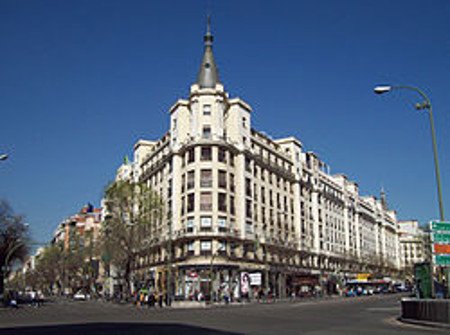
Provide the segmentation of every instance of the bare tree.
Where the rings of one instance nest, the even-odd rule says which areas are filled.
[[[151,237],[156,228],[157,223],[162,221],[163,215],[163,204],[158,194],[150,189],[145,183],[134,183],[127,181],[117,181],[110,184],[105,191],[106,207],[107,214],[104,223],[102,234],[102,244],[103,254],[102,258],[108,269],[110,264],[114,265],[125,286],[123,293],[127,294],[131,293],[131,281],[132,267],[138,256],[141,252],[150,246]]]
[[[0,283],[0,292],[4,292],[4,276],[6,276],[8,271],[8,267],[16,261],[24,259],[28,253],[28,227],[24,221],[24,216],[15,214],[13,210],[7,201],[1,199],[0,204]]]

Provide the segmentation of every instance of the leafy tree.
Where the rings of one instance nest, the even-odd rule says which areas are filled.
[[[127,181],[117,181],[112,183],[106,188],[105,195],[105,202],[107,214],[102,232],[102,248],[103,254],[102,258],[108,269],[111,264],[116,268],[118,274],[125,284],[125,289],[123,293],[130,293],[132,268],[134,262],[139,254],[144,250],[150,246],[150,237],[163,216],[163,204],[159,195],[144,183],[134,183]]]
[[[24,216],[15,214],[13,210],[7,201],[1,199],[0,204],[0,269],[5,269],[18,260],[23,260],[28,253],[28,248],[27,244],[28,238],[28,227],[24,221]],[[3,284],[4,275],[6,275],[6,271],[0,271],[0,293],[4,290]]]

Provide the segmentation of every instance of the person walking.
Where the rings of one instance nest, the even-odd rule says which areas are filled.
[[[163,308],[163,296],[162,292],[159,292],[158,295],[158,304],[160,308]]]

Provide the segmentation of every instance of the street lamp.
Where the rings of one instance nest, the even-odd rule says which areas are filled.
[[[0,157],[0,161],[4,161],[8,159],[9,155],[8,157],[8,154],[1,154]]]
[[[390,92],[395,89],[404,89],[413,91],[419,94],[424,100],[424,101],[415,105],[416,110],[427,110],[428,112],[430,123],[434,156],[435,172],[437,187],[439,208],[440,218],[441,221],[444,221],[444,210],[442,198],[442,193],[440,177],[440,172],[438,160],[438,154],[436,140],[435,129],[431,102],[427,95],[421,90],[413,86],[409,86],[405,85],[397,86],[383,85],[385,86],[378,86],[373,89],[376,94],[382,94]]]

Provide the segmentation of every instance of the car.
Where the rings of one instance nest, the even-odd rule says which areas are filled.
[[[86,294],[81,291],[78,291],[78,292],[74,294],[73,299],[76,300],[82,301],[87,300],[90,298],[89,294]]]

